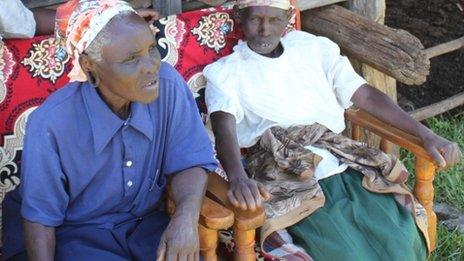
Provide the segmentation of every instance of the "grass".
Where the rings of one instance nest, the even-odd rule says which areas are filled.
[[[438,174],[435,179],[435,201],[447,203],[464,210],[464,161],[461,161],[458,165],[440,172]],[[464,235],[456,231],[449,231],[443,226],[439,225],[438,230],[438,237],[437,248],[433,253],[430,260],[434,261],[449,260],[455,260],[457,261],[464,260]],[[458,143],[462,150],[464,149],[464,113],[450,117],[438,117],[427,120],[427,125],[436,133],[448,139]],[[414,158],[412,154],[402,150],[401,157],[407,168],[414,174]],[[413,175],[410,180],[410,186],[414,183]]]

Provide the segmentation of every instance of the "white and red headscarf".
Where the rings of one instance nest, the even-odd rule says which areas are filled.
[[[127,2],[118,0],[71,0],[57,9],[56,18],[55,34],[65,44],[66,50],[72,59],[73,67],[72,71],[68,75],[71,81],[88,81],[78,62],[80,54],[89,46],[99,33],[109,22],[112,18],[123,12],[136,12]]]

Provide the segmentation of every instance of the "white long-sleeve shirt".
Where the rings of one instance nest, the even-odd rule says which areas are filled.
[[[345,128],[344,113],[345,109],[351,106],[351,98],[355,91],[366,82],[363,78],[356,73],[347,58],[340,55],[340,50],[338,46],[327,38],[319,37],[300,31],[295,31],[289,33],[280,40],[284,50],[283,54],[276,58],[269,58],[256,53],[249,48],[246,42],[240,42],[235,48],[233,53],[206,67],[203,72],[207,80],[206,93],[205,97],[209,115],[217,110],[229,113],[235,117],[238,142],[240,147],[250,147],[254,145],[265,131],[274,126],[278,126],[286,128],[295,125],[309,125],[317,122],[325,126],[335,133],[341,133]],[[338,159],[327,151],[310,146],[307,148],[324,158],[316,168],[315,177],[321,179],[342,172],[347,168],[344,164],[340,165]]]

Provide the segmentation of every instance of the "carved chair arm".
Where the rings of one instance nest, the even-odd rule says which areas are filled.
[[[226,229],[232,226],[234,222],[234,213],[222,205],[206,196],[205,196],[201,207],[200,214],[199,223],[205,227],[211,229],[218,230],[222,229]],[[167,192],[166,206],[166,210],[171,217],[175,211],[175,205],[171,198],[172,198],[172,191],[170,187],[168,187]]]
[[[265,220],[265,211],[261,208],[254,211],[242,211],[241,209],[233,207],[229,201],[227,195],[229,189],[229,185],[227,181],[216,173],[211,173],[208,181],[207,196],[215,200],[233,211],[235,218],[233,228],[233,236],[235,244],[234,255],[234,260],[245,261],[249,261],[256,260],[255,250],[254,252],[256,231],[255,230],[263,225]]]
[[[234,260],[247,261],[255,260],[254,246],[255,238],[255,230],[264,224],[265,214],[262,208],[255,211],[243,211],[232,206],[228,200],[227,193],[229,186],[228,182],[216,173],[209,173],[207,191],[202,205],[199,222],[200,247],[203,258],[208,261],[214,261],[218,260],[216,250],[218,243],[218,230],[225,229],[233,227],[235,244],[234,256]],[[170,200],[171,190],[172,189],[168,188],[167,195],[167,203],[166,210],[172,215],[175,210],[174,202]]]
[[[386,139],[411,152],[417,156],[434,163],[434,161],[425,149],[420,138],[394,127],[376,118],[367,112],[359,109],[348,109],[345,113],[345,117],[352,123],[368,130],[376,134],[382,138]]]
[[[227,192],[229,188],[229,185],[227,181],[216,173],[210,173],[209,175],[206,195],[203,202],[200,214],[200,224],[212,229],[225,229],[233,226],[241,230],[250,230],[258,228],[264,224],[265,215],[263,209],[260,208],[255,211],[244,211],[231,205],[227,197]],[[167,211],[171,216],[174,213],[175,209],[174,203],[171,199],[172,190],[168,186],[167,195],[167,203],[166,207]]]
[[[238,208],[235,208],[229,201],[227,195],[229,185],[227,181],[216,173],[211,173],[208,180],[207,194],[206,195],[210,198],[221,204],[227,208],[233,211],[235,215],[235,220],[234,227],[243,230],[253,230],[260,227],[264,224],[265,216],[264,210],[261,208],[259,208],[255,211],[244,211]]]

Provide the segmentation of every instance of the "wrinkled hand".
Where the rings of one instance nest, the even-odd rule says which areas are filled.
[[[462,157],[462,153],[457,143],[451,142],[448,140],[433,133],[424,138],[423,139],[423,143],[425,148],[435,161],[436,164],[439,170],[452,166],[456,164],[460,161]]]
[[[240,178],[230,181],[230,188],[228,192],[228,196],[229,200],[235,207],[239,207],[243,210],[248,210],[254,211],[261,206],[263,200],[265,201],[271,198],[271,195],[266,190],[262,184],[250,178],[244,177],[245,178]]]
[[[187,216],[177,215],[179,216],[174,215],[162,236],[158,248],[156,261],[163,261],[165,260],[170,261],[199,261],[199,250],[200,248],[198,232],[198,222]]]
[[[152,24],[154,21],[159,19],[160,18],[160,14],[156,11],[152,9],[144,8],[140,9],[138,9],[136,10],[137,14],[144,18],[147,23]]]

